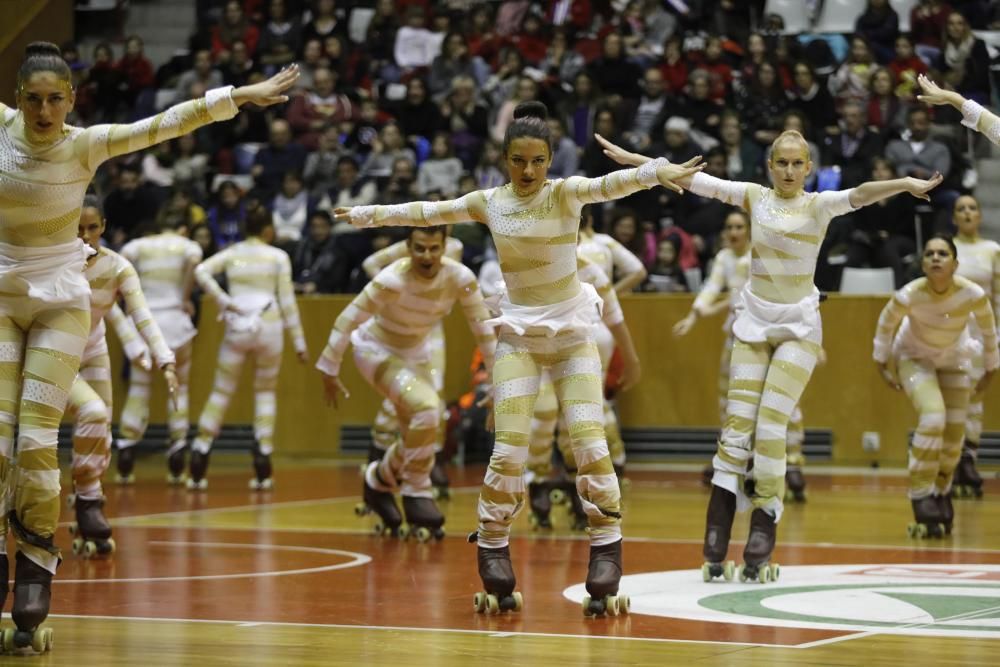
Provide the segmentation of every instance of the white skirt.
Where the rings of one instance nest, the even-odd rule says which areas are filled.
[[[53,306],[77,304],[83,296],[89,301],[91,290],[84,273],[87,258],[96,252],[79,238],[73,242],[45,247],[26,247],[0,243],[0,292],[10,295],[24,296]]]
[[[822,344],[822,326],[819,310],[819,292],[815,287],[812,293],[798,302],[790,304],[784,304],[767,301],[753,294],[748,283],[740,292],[735,307],[735,319],[733,323],[733,332],[736,338],[746,343],[761,343],[770,341],[799,340],[808,340]]]

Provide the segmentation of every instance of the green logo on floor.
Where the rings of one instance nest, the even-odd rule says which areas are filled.
[[[782,567],[780,581],[764,585],[721,581],[703,583],[700,570],[659,572],[625,576],[620,589],[632,597],[632,613],[696,620],[755,625],[900,634],[999,638],[1000,634],[1000,565],[894,565],[835,565]],[[582,585],[566,589],[565,596],[577,602],[585,593]]]

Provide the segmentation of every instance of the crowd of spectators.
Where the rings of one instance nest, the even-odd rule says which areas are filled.
[[[783,34],[780,17],[764,15],[764,0],[372,0],[199,0],[188,52],[165,63],[151,63],[138,36],[119,44],[101,43],[88,55],[69,43],[63,50],[75,73],[79,123],[133,121],[221,85],[251,83],[297,61],[303,74],[289,104],[264,110],[251,108],[232,122],[206,126],[191,135],[105,166],[94,185],[105,198],[109,244],[115,246],[182,216],[207,255],[241,238],[246,213],[259,205],[271,210],[277,241],[292,257],[297,288],[301,293],[354,291],[363,284],[362,259],[397,238],[397,230],[357,230],[333,220],[334,207],[448,198],[505,183],[500,144],[515,105],[528,99],[546,102],[555,141],[550,177],[600,176],[616,168],[592,138],[595,132],[637,151],[681,161],[702,154],[715,176],[766,183],[768,145],[784,129],[798,129],[808,138],[814,165],[809,188],[845,188],[873,178],[941,173],[947,177],[925,212],[898,198],[885,203],[892,216],[878,210],[833,221],[816,279],[821,289],[836,289],[842,265],[892,267],[900,284],[913,268],[915,224],[948,226],[952,201],[971,186],[965,135],[947,106],[928,110],[915,101],[917,75],[925,72],[968,97],[989,104],[993,85],[987,46],[971,32],[1000,25],[1000,4],[995,0],[921,0],[912,10],[909,33],[899,32],[899,18],[887,0],[869,0],[852,34]],[[651,276],[641,290],[679,291],[693,287],[718,248],[726,208],[717,202],[658,188],[592,211],[597,229],[613,235],[643,261]],[[456,225],[453,234],[465,243],[464,261],[476,269],[489,247],[488,231],[471,223]]]

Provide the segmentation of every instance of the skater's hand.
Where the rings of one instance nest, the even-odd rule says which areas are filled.
[[[905,190],[913,196],[922,199],[926,201],[930,201],[930,197],[927,193],[939,185],[943,180],[943,176],[936,172],[927,180],[910,177],[905,179]]]
[[[691,330],[696,322],[697,316],[695,312],[691,311],[686,317],[676,323],[673,328],[673,335],[678,338],[686,336]]]
[[[328,407],[338,408],[338,395],[342,394],[345,399],[350,399],[350,394],[338,377],[324,374],[322,376],[324,387],[324,395]]]
[[[239,87],[233,90],[232,98],[237,107],[249,102],[260,107],[265,107],[286,102],[290,99],[284,93],[293,86],[299,77],[299,68],[297,63],[284,68],[276,74],[268,79],[259,83]]]
[[[986,371],[983,376],[978,382],[975,388],[976,393],[984,392],[988,387],[991,381],[995,371]]]
[[[676,182],[686,178],[685,183],[688,186],[691,177],[704,169],[706,165],[702,160],[702,156],[697,156],[681,164],[669,164],[658,168],[657,173],[658,179],[661,185],[680,194],[684,194],[684,186]]]
[[[630,152],[605,138],[599,134],[595,133],[594,137],[598,143],[603,149],[603,153],[612,160],[619,164],[633,166],[640,166],[650,160],[650,158],[636,153]]]
[[[179,388],[179,384],[174,363],[168,363],[163,366],[162,370],[167,386],[169,398],[173,410],[177,411],[177,396]]]
[[[917,96],[918,100],[929,105],[943,105],[948,104],[957,108],[961,108],[965,100],[959,93],[943,89],[932,80],[924,74],[920,74],[917,80],[923,94]]]
[[[194,304],[191,300],[185,300],[182,306],[183,311],[190,317],[194,317],[196,310]]]
[[[308,361],[308,351],[304,349],[296,351],[296,356],[300,364],[306,364]]]
[[[493,408],[493,388],[489,386],[484,397],[477,402],[477,407],[485,408],[489,408],[487,414],[486,420],[484,425],[487,431],[492,433],[495,429],[495,412]]]
[[[618,385],[618,391],[627,391],[637,384],[641,378],[641,365],[638,358],[624,360],[622,373]]]
[[[878,362],[879,372],[884,381],[893,389],[901,392],[902,388],[894,373],[889,369],[887,364]]]

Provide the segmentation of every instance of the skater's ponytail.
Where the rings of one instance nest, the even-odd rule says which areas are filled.
[[[513,120],[507,128],[502,147],[504,156],[506,155],[513,140],[520,138],[533,138],[543,140],[548,147],[550,155],[552,154],[552,138],[551,131],[547,123],[548,115],[547,107],[543,103],[536,101],[527,101],[517,105],[513,112]]]
[[[17,93],[23,93],[23,87],[33,74],[40,72],[52,72],[62,81],[66,83],[67,92],[71,92],[71,72],[69,66],[63,58],[61,49],[55,43],[39,41],[30,43],[26,48],[24,56],[17,75]]]

